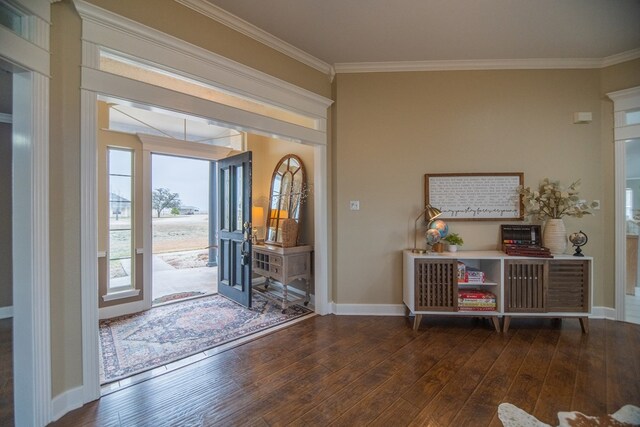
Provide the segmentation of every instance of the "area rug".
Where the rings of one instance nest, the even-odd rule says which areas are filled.
[[[112,382],[180,359],[287,322],[310,313],[310,309],[294,304],[283,314],[279,305],[258,294],[253,295],[253,309],[247,309],[220,295],[214,295],[156,307],[144,312],[100,321],[100,378],[101,384]]]
[[[558,412],[558,427],[627,427],[640,425],[640,408],[633,405],[625,405],[615,413],[602,416],[589,416],[576,411],[570,412]],[[498,417],[505,427],[551,427],[551,426],[538,420],[538,419],[514,405],[507,403],[501,403],[498,408]]]
[[[191,298],[196,296],[205,295],[205,293],[200,291],[190,291],[188,292],[181,292],[165,295],[154,299],[152,302],[153,305],[160,304],[187,298]]]

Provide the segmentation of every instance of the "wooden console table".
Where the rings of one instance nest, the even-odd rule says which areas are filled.
[[[313,247],[308,245],[284,248],[270,245],[252,245],[252,266],[253,272],[265,277],[265,284],[253,286],[254,290],[281,304],[283,314],[290,305],[301,302],[306,306],[310,301],[311,255]],[[288,287],[294,280],[305,280],[305,296],[301,297],[289,291]]]
[[[496,329],[500,332],[499,317],[504,319],[503,332],[507,332],[512,317],[579,318],[583,332],[588,333],[588,319],[591,309],[592,258],[562,255],[551,258],[540,258],[509,256],[500,251],[465,251],[454,253],[430,254],[415,254],[406,249],[403,254],[403,300],[409,312],[414,315],[414,330],[418,328],[423,315],[490,317]],[[495,294],[497,305],[495,311],[458,311],[458,289],[464,286],[488,290]],[[457,278],[457,261],[484,271],[487,280],[480,284],[459,284]]]

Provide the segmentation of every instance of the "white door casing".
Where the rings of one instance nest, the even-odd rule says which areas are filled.
[[[306,143],[314,146],[315,259],[316,313],[327,314],[331,309],[328,268],[329,250],[328,244],[329,224],[327,133],[327,110],[332,101],[223,57],[80,0],[73,1],[82,19],[83,54],[82,59],[82,99],[81,133],[82,139],[81,170],[82,176],[81,199],[82,284],[83,326],[83,400],[88,402],[99,398],[98,367],[97,249],[96,150],[96,101],[99,93],[213,119],[244,130]],[[99,69],[99,56],[101,46],[164,67],[197,77],[202,81],[230,92],[241,94],[314,119],[318,124],[317,129],[310,129],[187,95],[107,73]],[[150,238],[144,238],[144,253],[150,253]]]

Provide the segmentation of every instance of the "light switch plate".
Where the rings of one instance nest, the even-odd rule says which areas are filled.
[[[360,209],[359,201],[357,200],[353,200],[351,201],[350,202],[350,210],[357,211]]]

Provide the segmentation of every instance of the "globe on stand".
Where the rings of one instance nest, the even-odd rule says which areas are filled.
[[[574,256],[583,257],[581,247],[587,243],[588,239],[587,235],[581,231],[573,233],[569,236],[569,240],[573,245],[576,249],[575,250]]]
[[[434,229],[438,231],[440,235],[440,238],[443,239],[448,235],[448,226],[446,222],[442,220],[434,220],[436,221],[432,221],[429,225],[429,229]]]
[[[428,229],[425,234],[426,240],[427,245],[432,246],[440,241],[441,237],[439,231],[435,229]]]

